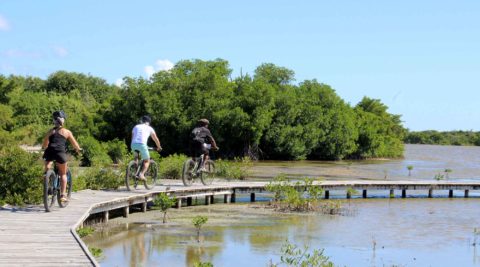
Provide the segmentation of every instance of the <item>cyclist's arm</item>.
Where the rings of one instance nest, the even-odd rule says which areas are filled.
[[[81,149],[78,143],[71,132],[69,130],[68,133],[68,137],[67,139],[72,145],[76,151],[78,153],[79,153]]]
[[[42,143],[42,149],[46,149],[48,147],[49,143],[49,138],[53,130],[52,128],[45,136]]]
[[[154,141],[157,147],[157,150],[161,150],[160,140],[158,138],[155,132],[152,132],[150,136],[151,136],[151,137]]]

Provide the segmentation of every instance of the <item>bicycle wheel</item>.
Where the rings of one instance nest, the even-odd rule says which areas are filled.
[[[216,173],[215,172],[215,165],[213,161],[211,160],[207,160],[205,163],[205,171],[202,171],[201,174],[201,180],[204,185],[211,185],[215,178]]]
[[[192,185],[194,178],[195,162],[191,159],[185,160],[182,172],[182,179],[183,183],[185,186],[189,186]]]
[[[67,170],[67,176],[66,195],[68,201],[64,202],[61,201],[61,182],[59,179],[58,183],[57,198],[58,203],[60,207],[64,208],[64,207],[68,206],[69,201],[70,199],[72,188],[72,179],[70,170]]]
[[[145,179],[144,184],[145,188],[149,190],[153,188],[156,185],[158,170],[156,161],[150,160],[150,164],[146,172],[145,173]]]
[[[127,190],[130,191],[136,188],[138,184],[138,181],[135,176],[137,171],[137,164],[135,161],[131,161],[127,166],[126,171],[125,182]]]
[[[51,211],[51,209],[55,201],[56,195],[57,197],[56,191],[56,187],[57,179],[56,174],[53,170],[49,170],[46,174],[43,183],[43,198],[45,210],[47,212]]]

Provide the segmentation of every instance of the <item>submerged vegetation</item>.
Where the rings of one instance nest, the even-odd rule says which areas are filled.
[[[324,255],[324,250],[315,249],[311,252],[309,252],[309,247],[304,245],[304,249],[300,248],[296,245],[291,243],[287,240],[280,250],[282,254],[280,258],[281,262],[276,264],[270,263],[269,267],[278,267],[282,266],[301,267],[334,267],[333,262],[329,261],[329,257]]]

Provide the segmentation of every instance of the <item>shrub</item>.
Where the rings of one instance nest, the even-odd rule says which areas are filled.
[[[81,166],[101,166],[112,162],[106,150],[99,141],[97,141],[94,137],[88,136],[80,136],[78,141],[83,150],[82,155]]]
[[[113,162],[113,163],[117,164],[126,160],[128,160],[129,156],[129,152],[127,146],[123,141],[116,139],[114,139],[103,144],[106,151],[109,156]]]
[[[85,228],[81,228],[77,229],[77,234],[82,238],[87,236],[91,234],[95,231],[92,227],[83,227]]]
[[[163,223],[166,223],[167,221],[167,211],[176,203],[176,199],[175,197],[171,198],[165,193],[163,192],[156,196],[156,197],[153,202],[155,207],[158,207],[163,213]]]
[[[20,148],[15,146],[9,146],[0,150],[0,200],[13,205],[23,205],[27,203],[31,204],[41,202],[43,192],[42,191],[41,177],[43,172],[42,164],[39,160],[39,155],[35,153],[29,153],[24,151]]]
[[[87,189],[87,184],[85,176],[81,176],[77,177],[72,177],[73,181],[73,186],[72,190],[75,192],[82,190]]]
[[[163,158],[160,159],[159,164],[159,176],[163,179],[180,179],[183,166],[183,164],[188,158],[187,156],[182,154],[178,155],[179,154],[174,154],[167,157]]]
[[[252,166],[252,163],[250,159],[245,157],[246,158],[235,158],[234,161],[216,160],[216,173],[219,177],[223,177],[227,179],[245,180],[249,175],[249,170]]]
[[[298,267],[308,266],[315,267],[332,267],[334,266],[333,262],[329,261],[329,257],[325,256],[323,248],[320,250],[314,249],[312,253],[308,253],[308,246],[306,246],[302,249],[297,246],[297,245],[289,243],[288,239],[281,249],[282,254],[281,257],[281,262],[287,266]],[[279,266],[279,264],[275,264],[271,263],[270,266],[273,267]]]
[[[83,175],[78,177],[77,180],[84,179],[86,188],[94,190],[105,189],[116,189],[123,184],[124,180],[124,174],[123,168],[119,167],[120,168],[104,167],[93,167],[86,171]]]

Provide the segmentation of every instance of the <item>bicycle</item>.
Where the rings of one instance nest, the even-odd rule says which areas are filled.
[[[209,159],[205,162],[205,167],[203,171],[200,167],[204,160],[204,154],[199,157],[195,157],[195,160],[190,158],[185,161],[183,166],[182,175],[182,181],[185,186],[191,186],[196,178],[200,178],[203,185],[211,185],[215,177],[215,163]]]
[[[143,167],[143,161],[139,162],[139,156],[140,152],[136,149],[134,152],[134,160],[130,161],[127,167],[126,172],[126,176],[125,180],[126,186],[128,191],[132,191],[132,187],[136,190],[140,180],[138,176],[141,171]],[[156,186],[158,169],[157,164],[153,159],[150,159],[150,164],[145,174],[145,180],[142,181],[146,189],[149,190]],[[149,147],[148,150],[156,150],[153,148]]]
[[[47,171],[44,178],[43,187],[43,198],[45,210],[46,212],[50,212],[56,199],[57,199],[59,206],[63,208],[68,205],[69,201],[63,202],[61,200],[61,179],[58,173],[58,170],[55,162],[54,164],[54,168]],[[66,188],[67,198],[69,200],[71,196],[72,186],[72,178],[70,170],[68,168],[67,173],[67,184]]]

